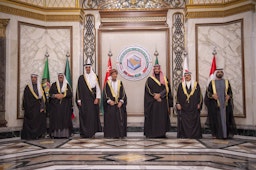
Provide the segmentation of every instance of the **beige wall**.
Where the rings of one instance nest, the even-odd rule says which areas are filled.
[[[113,55],[111,58],[112,63],[112,67],[118,69],[117,66],[118,57],[125,48],[129,47],[140,47],[144,49],[150,56],[151,60],[151,64],[155,62],[155,58],[154,53],[157,48],[159,55],[158,57],[163,71],[165,75],[166,73],[167,62],[166,59],[168,57],[167,52],[168,47],[167,44],[167,32],[162,30],[159,31],[155,30],[148,31],[144,31],[128,31],[102,32],[101,41],[102,45],[101,50],[102,57],[102,61],[101,65],[102,69],[101,75],[103,75],[101,81],[103,85],[103,83],[107,67],[108,57],[108,52],[110,48]],[[149,75],[145,77],[141,80],[128,80],[120,74],[119,73],[119,78],[123,83],[125,87],[128,99],[128,103],[127,107],[128,115],[143,115],[144,111],[144,107],[143,103],[144,99],[144,87],[147,77],[151,75],[153,71],[150,71]]]
[[[196,42],[195,37],[196,32],[195,27],[196,24],[209,24],[210,29],[215,27],[210,25],[212,23],[225,23],[233,21],[240,19],[243,19],[244,24],[243,35],[244,46],[242,47],[244,51],[244,68],[245,88],[244,86],[246,117],[244,118],[236,118],[236,123],[245,127],[248,126],[252,127],[256,125],[255,112],[255,104],[253,104],[254,99],[255,91],[252,87],[255,86],[253,82],[255,78],[255,74],[252,74],[251,70],[256,70],[253,68],[256,64],[251,61],[255,61],[255,45],[255,26],[252,25],[255,23],[255,15],[252,11],[239,14],[223,18],[199,19],[189,19],[186,24],[187,31],[187,39],[190,69],[195,73],[196,67]],[[213,37],[211,39],[215,39],[217,50],[221,51],[217,56],[217,60],[219,57],[219,61],[216,63],[221,67],[230,68],[229,72],[224,76],[228,79],[233,79],[233,90],[238,89],[242,89],[242,83],[237,81],[241,81],[242,76],[240,78],[233,74],[237,71],[242,71],[236,69],[241,69],[241,60],[236,62],[239,65],[230,64],[234,62],[234,58],[229,58],[230,53],[223,53],[224,45],[228,45],[225,43],[223,44],[223,37],[228,36],[228,34],[233,34],[231,30],[230,32],[219,32],[220,37],[219,41],[217,38],[218,34],[208,35]],[[199,50],[204,50],[205,56],[201,56],[203,57],[211,59],[214,46],[209,40],[205,44],[208,49],[204,48]],[[204,90],[205,88],[205,81],[200,81],[199,83]],[[207,69],[202,67],[198,69],[205,69],[206,75],[209,74],[209,68]],[[252,43],[253,35],[254,37],[254,43]],[[202,118],[203,122],[205,121],[205,118]],[[226,42],[231,40],[225,39]],[[228,63],[230,59],[232,62]],[[233,72],[230,70],[234,70]],[[229,36],[232,37],[232,35]],[[234,92],[237,93],[237,91]]]
[[[18,82],[18,34],[18,21],[21,21],[38,25],[47,26],[73,26],[73,57],[72,61],[73,77],[73,86],[75,92],[78,76],[83,73],[82,36],[83,27],[77,22],[45,22],[27,18],[0,13],[1,18],[11,19],[7,27],[7,49],[6,53],[7,57],[6,64],[7,69],[6,82],[6,114],[5,116],[8,122],[8,127],[22,127],[22,119],[17,119],[17,96],[18,90],[17,86]],[[227,22],[239,19],[244,19],[244,49],[245,91],[246,118],[236,118],[236,123],[245,127],[255,127],[256,123],[255,115],[256,105],[255,99],[256,93],[255,89],[256,85],[255,80],[256,71],[255,70],[256,62],[255,58],[256,54],[255,46],[256,42],[255,31],[256,25],[255,21],[256,17],[255,13],[251,12],[243,13],[223,18],[199,19],[188,19],[186,22],[186,46],[188,50],[189,60],[189,65],[192,72],[195,73],[196,69],[195,46],[195,24],[200,23],[216,23]],[[99,50],[97,46],[97,52],[101,51],[102,56],[101,65],[97,65],[97,68],[102,66],[101,73],[104,77],[107,64],[107,55],[110,48],[113,54],[112,61],[114,68],[117,57],[124,48],[133,45],[137,45],[146,49],[151,56],[154,63],[154,58],[153,54],[156,48],[158,49],[160,63],[163,67],[163,71],[166,73],[167,61],[165,57],[169,57],[166,51],[166,33],[163,31],[149,32],[135,32],[132,33],[126,32],[125,33],[115,32],[111,33],[107,32],[102,33],[102,46]],[[119,77],[124,83],[125,88],[127,89],[128,101],[128,110],[129,114],[134,113],[139,114],[143,114],[143,99],[145,78],[142,80],[133,82],[123,79],[119,74]],[[98,30],[100,22],[100,18],[97,11],[88,11],[96,16],[96,29]],[[134,122],[143,122],[143,115],[139,118],[130,119],[129,121]],[[174,126],[177,118],[175,117],[171,119]],[[171,27],[170,18],[168,20],[169,27]],[[203,124],[206,118],[202,118],[202,122]],[[211,56],[212,51],[209,51],[209,56]],[[172,17],[169,15],[173,12],[169,12],[168,16]],[[26,77],[29,75],[21,75]],[[77,109],[75,114],[78,114]],[[205,84],[201,84],[202,87]]]
[[[77,81],[81,67],[81,62],[82,62],[80,54],[81,40],[80,23],[70,22],[50,22],[48,23],[41,21],[16,16],[3,13],[0,13],[0,18],[10,19],[7,29],[7,40],[6,44],[7,48],[6,53],[7,57],[6,62],[6,66],[7,70],[6,74],[6,113],[5,117],[8,123],[7,126],[12,128],[13,127],[21,127],[23,120],[21,119],[17,119],[17,107],[20,107],[20,103],[18,106],[18,93],[22,94],[24,89],[19,89],[18,84],[18,72],[22,73],[20,77],[22,81],[20,83],[23,88],[31,72],[37,72],[41,76],[44,64],[44,60],[43,60],[45,52],[40,49],[40,44],[37,45],[39,49],[29,49],[29,47],[21,52],[24,54],[34,53],[36,55],[21,55],[25,58],[21,58],[23,63],[26,57],[27,63],[23,64],[22,70],[18,70],[18,21],[29,23],[42,26],[73,26],[73,53],[72,57],[73,79]],[[52,39],[48,40],[49,49],[57,50],[61,46],[68,43],[67,42],[63,42],[55,46],[49,44],[56,43],[53,41],[60,38],[57,37],[61,35],[53,33],[52,35]],[[52,73],[52,82],[56,80],[55,72],[59,69],[59,63],[51,63]],[[38,67],[32,66],[30,65],[30,61],[34,58],[40,59],[38,61]],[[39,35],[35,32],[36,33],[33,39],[37,39]],[[73,86],[75,87],[77,82],[73,80]],[[54,51],[51,56],[54,56]],[[40,63],[43,65],[39,67]],[[23,47],[26,44],[22,44]],[[40,32],[38,28],[38,33]],[[31,38],[30,36],[26,38]],[[56,54],[55,58],[58,56]]]

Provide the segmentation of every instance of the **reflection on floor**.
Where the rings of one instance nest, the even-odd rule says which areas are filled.
[[[95,139],[83,139],[76,135],[69,139],[52,139],[48,138],[30,141],[23,141],[17,138],[4,139],[0,140],[0,170],[5,169],[58,169],[64,170],[71,169],[161,169],[210,170],[220,169],[231,170],[238,170],[256,169],[256,138],[251,137],[237,136],[231,140],[221,140],[213,139],[208,135],[204,135],[202,139],[198,140],[188,139],[178,139],[175,137],[176,133],[167,133],[167,138],[163,139],[146,139],[141,132],[129,132],[127,138],[123,139],[104,139],[102,133],[97,134]]]

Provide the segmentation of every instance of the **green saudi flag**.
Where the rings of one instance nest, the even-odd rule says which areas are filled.
[[[72,81],[70,67],[68,57],[66,60],[65,72],[64,73],[67,80],[71,88],[72,88]]]
[[[46,96],[47,100],[49,99],[50,82],[50,76],[48,62],[48,57],[46,56],[47,57],[45,63],[43,74],[42,79],[42,86]]]

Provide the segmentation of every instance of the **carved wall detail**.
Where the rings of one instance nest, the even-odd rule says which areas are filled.
[[[90,60],[93,65],[94,63],[96,58],[95,54],[96,50],[96,35],[95,22],[95,18],[94,16],[89,14],[90,15],[86,15],[85,17],[83,39],[83,51],[84,61]]]
[[[172,50],[173,68],[173,86],[175,91],[175,95],[179,84],[180,83],[182,78],[183,64],[183,60],[182,55],[185,49],[185,40],[184,36],[185,32],[184,23],[184,15],[181,13],[174,13],[173,16],[172,36]]]

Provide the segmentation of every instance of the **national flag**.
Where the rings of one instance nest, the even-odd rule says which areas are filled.
[[[65,69],[64,73],[67,80],[71,88],[72,88],[72,80],[70,68],[68,57],[67,56],[66,62]]]
[[[185,76],[184,76],[186,72],[189,72],[188,64],[188,60],[186,54],[184,57],[183,70],[182,81],[186,80],[185,79]]]
[[[214,79],[215,77],[214,78],[214,73],[216,69],[216,58],[214,53],[214,55],[212,61],[211,67],[208,80],[207,83],[207,87],[209,85],[210,81]]]
[[[103,86],[103,90],[105,86],[107,81],[110,77],[110,72],[112,69],[111,55],[109,55],[108,61],[107,68],[104,81]],[[104,112],[103,105],[103,101],[102,99],[100,105],[100,110],[103,115]],[[103,92],[102,94],[102,98],[103,100]]]
[[[156,56],[155,62],[155,66],[159,65],[158,57]]]
[[[103,87],[104,87],[107,81],[110,77],[110,71],[112,70],[112,66],[111,57],[109,57],[108,60],[107,68],[104,81]]]
[[[213,80],[215,79],[214,75],[216,68],[216,57],[215,55],[217,54],[215,50],[214,49],[213,56],[211,66],[211,67],[208,80],[207,82],[206,89],[205,93],[204,102],[206,106],[207,107],[208,107],[209,101],[208,95],[207,91],[209,83]],[[207,121],[208,123],[208,118]]]
[[[48,56],[50,55],[46,55],[46,59],[43,73],[42,80],[42,86],[46,96],[47,102],[49,98],[50,82],[50,75],[49,71]]]
[[[72,90],[72,80],[70,68],[69,61],[68,57],[67,56],[66,62],[65,69],[64,73],[67,80]],[[72,109],[72,113],[71,118],[74,119],[75,117],[75,115],[73,111],[74,111],[73,106]],[[72,107],[73,105],[73,98],[72,100]]]

